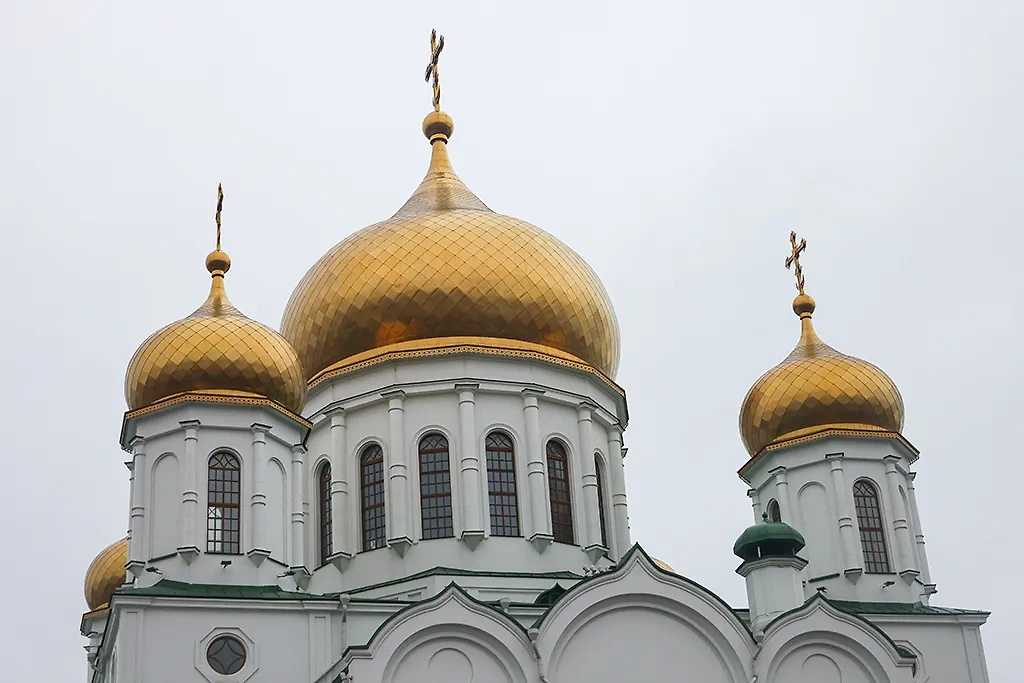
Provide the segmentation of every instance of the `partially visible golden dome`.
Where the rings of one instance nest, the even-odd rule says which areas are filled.
[[[768,446],[831,428],[866,431],[900,432],[903,426],[904,404],[896,385],[881,369],[863,360],[842,354],[821,341],[816,334],[811,321],[815,305],[812,297],[802,294],[793,301],[794,312],[801,318],[802,333],[797,346],[786,359],[763,375],[750,389],[743,402],[739,418],[741,436],[748,453],[753,456]]]
[[[130,361],[125,380],[125,396],[130,410],[137,410],[183,392],[247,395],[269,398],[295,413],[301,411],[305,398],[306,387],[299,359],[294,349],[278,332],[241,314],[228,300],[224,288],[224,274],[230,267],[230,258],[218,248],[207,257],[206,265],[212,276],[211,290],[206,302],[188,317],[169,324],[146,339]]]
[[[619,330],[611,302],[597,275],[579,255],[550,234],[522,220],[494,213],[462,183],[450,166],[446,145],[455,125],[446,113],[438,111],[428,115],[422,127],[433,148],[428,173],[413,195],[393,217],[352,234],[329,251],[306,274],[292,294],[282,320],[282,333],[298,351],[308,380],[355,354],[401,342],[465,336],[505,339],[535,343],[568,353],[613,379],[619,361]]]
[[[99,553],[90,565],[86,573],[84,585],[85,598],[90,611],[99,609],[107,604],[116,589],[125,583],[128,548],[128,539],[124,538],[107,547]]]
[[[652,562],[658,567],[665,571],[672,573],[675,573],[675,571],[670,565],[663,561],[657,558],[651,557]]]

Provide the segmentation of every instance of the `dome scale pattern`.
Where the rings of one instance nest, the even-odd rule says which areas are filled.
[[[206,302],[190,316],[166,326],[146,339],[130,361],[125,380],[125,396],[130,410],[140,409],[172,396],[186,392],[223,393],[264,397],[271,399],[294,413],[301,411],[305,398],[305,382],[297,354],[282,336],[271,328],[246,317],[230,303],[224,290],[224,271],[229,262],[225,253],[219,261],[213,257],[223,252],[214,252],[208,260],[213,275],[210,294]],[[225,266],[222,271],[214,266]]]
[[[128,539],[124,538],[112,544],[99,553],[90,565],[86,574],[84,586],[86,603],[91,611],[99,609],[108,603],[114,591],[126,581],[126,568],[128,549]]]
[[[896,385],[881,369],[863,360],[840,353],[820,340],[812,325],[813,300],[802,294],[793,305],[801,317],[802,333],[799,343],[786,359],[763,375],[751,388],[743,401],[739,418],[741,436],[748,453],[752,456],[769,446],[830,428],[869,431],[901,432],[904,419],[904,404]]]
[[[610,299],[596,274],[579,255],[551,235],[526,222],[492,212],[455,176],[447,156],[447,135],[433,131],[429,173],[410,199],[392,218],[354,233],[326,253],[301,280],[289,301],[282,322],[282,333],[297,350],[308,380],[355,354],[405,341],[466,336],[499,338],[536,343],[566,352],[613,378],[619,361],[619,331]]]

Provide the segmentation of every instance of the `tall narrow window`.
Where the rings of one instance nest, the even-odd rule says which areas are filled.
[[[241,498],[240,483],[241,464],[238,457],[228,452],[217,452],[208,461],[208,521],[207,552],[215,553],[240,554],[240,502]]]
[[[422,539],[450,538],[454,536],[453,527],[451,480],[449,458],[449,444],[447,438],[440,434],[435,433],[424,436],[419,443],[420,488],[422,528]]]
[[[331,467],[329,462],[324,462],[319,470],[318,483],[319,542],[320,552],[320,565],[326,564],[333,552],[332,543],[332,536],[333,526],[331,493],[330,489],[331,481]]]
[[[865,572],[870,573],[891,573],[886,545],[879,498],[877,491],[871,483],[862,480],[856,482],[853,489],[855,506],[865,564]]]
[[[608,549],[605,512],[604,481],[604,473],[601,459],[595,453],[595,469],[597,484],[598,511],[602,546]]]
[[[552,440],[547,443],[546,452],[553,537],[555,542],[573,544],[574,536],[567,453],[563,445],[556,441]]]
[[[768,521],[777,523],[782,521],[779,503],[777,500],[773,499],[769,501],[767,509]]]
[[[361,488],[362,550],[367,551],[386,547],[386,532],[384,486],[384,465],[382,448],[376,444],[371,444],[364,449],[360,458]]]
[[[489,501],[490,529],[491,536],[519,536],[519,527],[515,467],[514,450],[511,437],[501,432],[493,432],[487,436],[485,443]]]

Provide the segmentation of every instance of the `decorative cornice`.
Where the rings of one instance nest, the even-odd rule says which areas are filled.
[[[878,438],[883,439],[895,439],[906,448],[912,455],[910,461],[915,462],[919,455],[919,451],[904,437],[898,432],[879,430],[863,430],[838,428],[825,426],[818,431],[789,439],[784,439],[765,446],[762,450],[750,457],[737,472],[742,479],[767,453],[781,449],[830,437]]]
[[[490,356],[520,358],[539,361],[573,369],[591,375],[624,398],[625,394],[623,389],[600,371],[573,355],[537,344],[497,338],[479,337],[448,337],[402,342],[361,353],[334,364],[309,380],[307,388],[312,389],[324,381],[391,361],[452,355],[463,353]]]

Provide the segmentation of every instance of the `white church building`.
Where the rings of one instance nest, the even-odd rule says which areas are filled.
[[[610,300],[596,273],[570,248],[534,225],[491,211],[454,173],[447,152],[455,124],[440,108],[434,46],[435,107],[422,124],[432,152],[426,178],[394,216],[349,235],[316,262],[292,292],[279,332],[246,317],[228,301],[224,280],[232,262],[220,248],[220,202],[217,213],[217,248],[205,260],[212,284],[205,304],[146,338],[128,365],[121,442],[130,475],[129,534],[101,552],[86,572],[83,622],[90,683],[606,683],[685,680],[706,683],[984,683],[988,678],[980,631],[988,612],[933,606],[936,584],[928,560],[914,483],[918,452],[902,434],[904,407],[899,391],[882,369],[829,347],[816,336],[795,235],[787,264],[796,267],[799,340],[792,353],[754,383],[740,407],[740,436],[749,458],[739,471],[752,505],[752,526],[736,530],[737,572],[747,584],[748,605],[731,605],[631,542],[625,472],[626,394],[615,381],[620,336]]]

